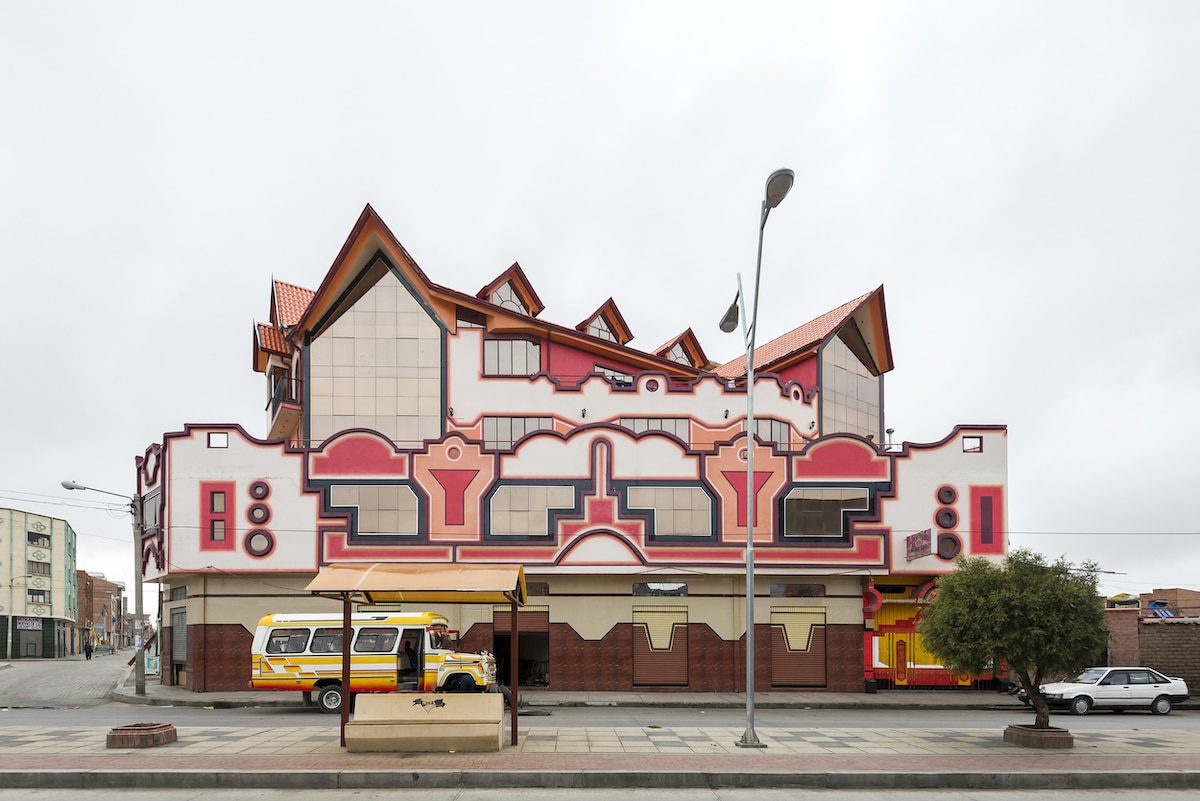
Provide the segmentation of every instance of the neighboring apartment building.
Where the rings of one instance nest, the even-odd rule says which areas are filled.
[[[76,574],[77,535],[66,520],[10,509],[0,509],[0,577],[4,582],[0,592],[0,624],[3,644],[0,648],[0,658],[55,658],[78,653],[77,617],[78,609]]]
[[[610,297],[575,326],[548,322],[534,286],[516,263],[472,295],[432,282],[369,206],[315,291],[274,280],[268,321],[254,327],[252,366],[266,377],[269,421],[261,439],[234,425],[185,425],[136,459],[146,527],[142,552],[146,579],[161,583],[163,680],[201,692],[246,688],[250,639],[259,617],[269,612],[337,610],[337,604],[309,596],[304,588],[321,567],[336,562],[398,562],[524,565],[531,599],[518,615],[521,682],[561,690],[744,691],[747,506],[753,515],[756,689],[862,691],[877,686],[956,685],[970,681],[937,668],[914,633],[914,621],[934,582],[960,554],[1001,558],[1006,551],[1007,486],[1006,429],[1002,426],[956,426],[932,444],[885,444],[883,375],[893,368],[883,288],[874,289],[756,349],[753,492],[748,492],[745,358],[711,364],[690,327],[652,351],[630,347],[634,332]],[[444,609],[469,646],[509,658],[512,623],[507,607],[461,605]],[[743,350],[735,334],[725,348]]]
[[[98,653],[112,653],[128,646],[126,634],[125,615],[126,600],[124,596],[125,586],[123,582],[108,581],[103,574],[90,574],[91,582],[91,632],[93,645]]]

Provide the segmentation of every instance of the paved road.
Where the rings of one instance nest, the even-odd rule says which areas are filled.
[[[109,703],[114,690],[131,669],[127,664],[132,651],[88,659],[20,659],[9,662],[0,662],[0,707],[53,708],[89,707]]]

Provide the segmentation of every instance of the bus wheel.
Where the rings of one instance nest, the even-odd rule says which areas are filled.
[[[326,686],[320,689],[317,700],[318,705],[323,712],[330,713],[335,713],[340,712],[342,701],[342,694],[340,684],[335,683]]]

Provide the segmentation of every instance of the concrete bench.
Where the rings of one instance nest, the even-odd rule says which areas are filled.
[[[346,749],[350,752],[434,752],[451,751],[466,752],[499,751],[503,743],[504,715],[503,695],[497,693],[375,693],[356,695],[353,718],[345,726]]]

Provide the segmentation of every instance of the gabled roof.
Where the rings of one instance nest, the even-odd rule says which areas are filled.
[[[708,367],[708,359],[700,345],[698,339],[690,327],[652,352],[663,358],[670,358],[670,353],[676,346],[680,344],[691,360],[692,366],[702,369]]]
[[[491,302],[492,293],[507,282],[511,282],[514,290],[529,311],[529,316],[536,317],[544,310],[544,306],[518,262],[514,262],[508,269],[478,292],[475,297]]]
[[[817,348],[833,336],[841,334],[847,345],[872,373],[877,375],[890,371],[893,367],[889,336],[887,330],[883,286],[860,296],[755,349],[755,371],[778,371],[816,352]],[[716,373],[725,378],[739,378],[746,374],[745,354],[717,368]]]
[[[634,338],[620,311],[610,296],[600,307],[574,328],[576,330],[586,334],[593,320],[600,317],[615,336],[618,344],[625,345]]]
[[[282,328],[293,326],[301,319],[315,295],[314,291],[279,280],[273,280],[270,322],[276,326]]]
[[[452,321],[456,304],[505,321],[506,330],[523,330],[576,346],[607,359],[618,359],[633,369],[665,370],[669,373],[698,376],[703,369],[675,363],[660,356],[592,337],[566,326],[515,313],[491,302],[490,291],[509,280],[526,301],[531,312],[539,313],[545,308],[526,278],[520,265],[516,263],[474,296],[431,281],[371,206],[367,204],[363,210],[306,309],[285,333],[292,346],[316,335],[346,307],[354,302],[354,293],[372,284],[367,271],[381,269],[377,257],[383,257],[392,267],[403,274],[411,289],[426,298],[433,313],[443,313]],[[632,337],[619,312],[612,303],[610,323],[628,339]]]

